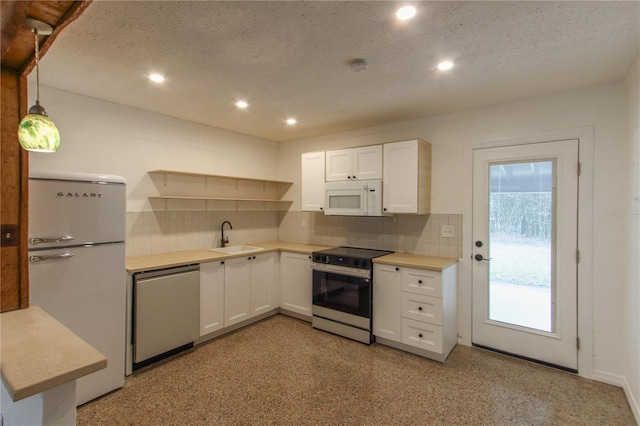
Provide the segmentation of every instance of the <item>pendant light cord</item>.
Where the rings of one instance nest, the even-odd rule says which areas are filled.
[[[39,32],[37,28],[34,28],[33,31],[35,39],[35,51],[36,71],[36,103],[39,104]]]

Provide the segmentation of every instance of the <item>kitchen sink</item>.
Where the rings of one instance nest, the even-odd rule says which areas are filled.
[[[262,250],[262,248],[258,247],[242,245],[238,245],[236,246],[231,246],[216,248],[208,249],[211,251],[223,253],[228,254],[239,254],[256,251]]]

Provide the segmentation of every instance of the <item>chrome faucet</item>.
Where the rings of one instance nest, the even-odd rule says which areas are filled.
[[[230,229],[233,229],[232,224],[228,221],[226,220],[222,223],[221,228],[221,247],[225,247],[229,242],[228,237],[225,238],[224,233],[224,225],[227,224],[228,224]]]

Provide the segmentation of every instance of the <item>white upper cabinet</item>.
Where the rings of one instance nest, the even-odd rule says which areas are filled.
[[[302,172],[301,177],[301,185],[302,189],[301,198],[301,211],[324,211],[324,205],[325,155],[325,151],[317,152],[303,153],[301,158],[302,163],[301,168]]]
[[[427,142],[420,140],[411,140],[409,141],[397,142],[384,144],[384,153],[383,208],[383,213],[397,213],[426,214],[430,213],[431,183],[431,145]]]
[[[336,150],[326,152],[326,157],[325,180],[330,181],[360,180],[367,180],[382,179],[382,145],[375,145],[356,148]]]

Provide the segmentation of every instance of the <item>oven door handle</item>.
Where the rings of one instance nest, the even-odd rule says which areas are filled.
[[[312,269],[315,271],[325,272],[343,275],[354,277],[361,278],[369,280],[371,277],[371,271],[367,269],[360,269],[336,265],[317,263],[312,263]]]

